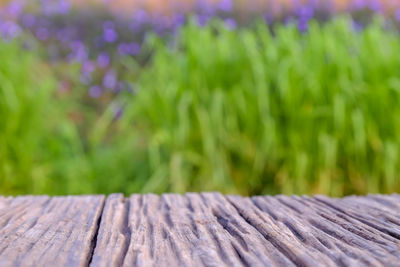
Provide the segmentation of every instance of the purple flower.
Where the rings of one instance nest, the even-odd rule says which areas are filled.
[[[288,16],[284,18],[284,25],[286,26],[295,22],[295,20],[292,16]]]
[[[110,21],[105,21],[103,24],[103,38],[106,42],[111,43],[115,42],[118,38],[118,35],[116,31],[115,32],[115,27],[114,22]]]
[[[23,14],[22,17],[22,24],[26,27],[30,28],[30,27],[34,26],[36,20],[35,16],[34,16],[31,14]]]
[[[97,64],[102,68],[107,68],[109,66],[110,62],[110,58],[108,54],[106,53],[100,53],[98,56],[97,60]]]
[[[358,22],[353,20],[352,23],[353,29],[357,32],[361,32],[359,31],[363,30],[363,25],[359,23]]]
[[[114,90],[115,89],[118,82],[117,79],[115,72],[111,70],[108,70],[103,78],[103,87],[110,90]]]
[[[65,43],[69,41],[69,34],[68,29],[64,29],[66,28],[59,30],[56,35],[58,40],[62,43]]]
[[[106,42],[111,43],[115,42],[118,38],[118,36],[117,32],[113,29],[105,29],[103,33],[103,38]]]
[[[354,10],[360,10],[365,8],[366,6],[366,1],[364,0],[353,0],[352,4],[351,5],[351,9]]]
[[[218,5],[220,9],[221,10],[225,12],[229,12],[232,11],[233,7],[233,5],[232,0],[221,0]]]
[[[82,65],[82,72],[87,73],[93,73],[91,72],[95,71],[96,67],[94,63],[92,61],[88,60],[86,61],[84,61]]]
[[[308,19],[312,18],[314,14],[314,10],[313,7],[306,5],[301,7],[300,7],[297,12],[298,17],[306,19]]]
[[[133,43],[128,44],[128,50],[129,54],[134,55],[136,55],[140,53],[141,48],[139,44],[135,42],[131,42]]]
[[[39,40],[44,41],[48,39],[49,37],[49,33],[48,29],[44,27],[39,27],[41,28],[38,28],[36,32],[36,36]]]
[[[6,39],[9,38],[13,39],[14,38],[18,36],[22,33],[22,30],[20,26],[14,22],[13,21],[9,21],[1,22],[0,20],[0,36]]]
[[[43,13],[47,15],[67,14],[70,10],[70,4],[68,1],[64,0],[51,1],[49,0],[41,0],[41,8]]]
[[[216,11],[212,4],[210,0],[200,0],[196,2],[196,9],[200,11],[201,11],[202,14],[206,14],[210,16],[212,16]]]
[[[295,10],[301,7],[302,3],[300,1],[302,0],[292,0],[291,2],[292,6]]]
[[[103,92],[102,88],[99,86],[95,85],[95,86],[90,87],[89,91],[89,95],[93,98],[97,98],[101,96]]]
[[[298,28],[300,32],[304,32],[308,30],[308,19],[302,18],[301,17],[298,21]]]
[[[146,11],[142,9],[138,9],[135,14],[134,17],[135,21],[140,25],[148,22],[150,18],[150,17]]]
[[[368,4],[368,7],[373,11],[377,13],[381,12],[382,11],[382,7],[380,1],[378,0],[370,0]]]
[[[197,17],[197,21],[199,26],[204,27],[208,22],[210,18],[208,17],[210,16],[199,14]]]
[[[117,49],[119,54],[122,55],[135,55],[139,53],[140,51],[140,46],[138,43],[132,42],[134,43],[121,43],[119,44]]]
[[[272,14],[266,13],[265,15],[264,13],[264,18],[266,23],[269,25],[273,24],[274,20],[274,16]]]
[[[173,25],[172,19],[166,16],[157,16],[153,19],[152,24],[153,28],[158,34],[162,34]]]
[[[70,10],[71,6],[69,2],[64,0],[60,0],[62,1],[59,1],[58,6],[58,13],[61,14],[68,14]]]
[[[15,1],[13,2],[11,2],[6,8],[6,12],[7,10],[8,15],[14,18],[17,18],[22,13],[24,6],[22,3]]]
[[[127,44],[123,43],[120,43],[117,48],[118,52],[120,55],[124,55],[128,54],[127,51]]]
[[[398,22],[400,22],[400,8],[399,8],[395,11],[394,16],[395,20]]]
[[[173,27],[175,28],[179,28],[181,26],[185,23],[186,19],[184,15],[179,13],[177,13],[173,15],[173,20],[172,18],[173,23]]]
[[[235,20],[232,18],[229,18],[225,19],[224,23],[227,29],[232,30],[233,30],[237,28],[237,24]]]
[[[84,44],[80,41],[72,41],[70,45],[71,52],[68,57],[68,60],[75,60],[79,62],[83,62],[88,59],[88,52]]]

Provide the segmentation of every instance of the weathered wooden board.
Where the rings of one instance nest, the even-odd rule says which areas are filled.
[[[400,266],[400,199],[398,195],[386,196],[351,197],[341,199],[334,199],[321,196],[309,197],[288,197],[284,196],[243,198],[236,196],[226,196],[216,193],[205,194],[169,195],[133,195],[127,200],[121,195],[113,195],[108,198],[104,209],[92,262],[93,266],[242,266],[386,266]]]
[[[104,196],[58,197],[50,198],[45,196],[41,197],[31,197],[27,196],[14,198],[0,198],[0,266],[87,266],[91,258],[104,200]]]
[[[324,196],[305,197],[295,196],[260,196],[248,198],[210,193],[192,194],[182,196],[173,194],[157,195],[136,195],[126,198],[119,194],[110,195],[104,202],[104,197],[98,196],[70,197],[26,197],[10,198],[0,197],[0,266],[192,266],[400,266],[400,196],[395,194],[389,196],[375,195],[364,197],[329,198]]]

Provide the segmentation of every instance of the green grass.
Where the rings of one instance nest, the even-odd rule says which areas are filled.
[[[216,190],[227,193],[253,194],[298,193],[322,193],[333,195],[374,192],[386,193],[400,191],[400,38],[396,30],[384,29],[379,20],[360,32],[353,31],[349,19],[339,18],[322,25],[312,22],[308,33],[301,34],[294,25],[273,27],[272,31],[260,23],[251,28],[229,31],[218,20],[203,29],[191,24],[183,28],[179,35],[168,41],[151,38],[146,48],[153,53],[149,63],[140,70],[135,64],[126,64],[135,85],[135,95],[121,94],[111,102],[98,102],[88,99],[85,88],[74,88],[68,93],[58,92],[54,71],[35,57],[34,53],[18,50],[18,45],[0,43],[0,194],[48,193],[55,194],[134,192],[175,192]],[[72,80],[79,78],[76,66],[66,65],[56,69]],[[118,120],[114,120],[115,103],[124,104],[125,114]]]
[[[400,164],[399,160],[400,142],[400,37],[394,30],[383,30],[380,21],[375,22],[360,33],[354,32],[348,19],[340,18],[321,26],[312,22],[308,34],[300,34],[295,26],[278,26],[273,29],[274,34],[261,23],[252,30],[229,31],[216,22],[210,27],[202,28],[192,25],[185,27],[172,46],[156,40],[152,64],[141,75],[137,96],[132,101],[128,115],[124,117],[126,126],[139,134],[140,153],[148,154],[142,164],[150,178],[145,185],[146,191],[157,191],[218,190],[225,192],[247,194],[278,193],[323,193],[333,195],[373,192],[391,192],[400,190]]]
[[[35,54],[40,51],[27,52],[21,49],[18,43],[0,43],[0,194],[63,194],[125,192],[137,191],[139,187],[134,187],[135,181],[131,176],[132,168],[135,164],[131,162],[133,150],[127,145],[135,139],[132,133],[130,137],[131,141],[118,142],[119,132],[114,119],[114,103],[106,103],[99,108],[94,101],[90,102],[87,98],[86,88],[73,87],[69,92],[58,91],[59,85],[55,79],[61,77],[69,77],[72,84],[77,85],[74,81],[79,79],[78,67],[74,64],[66,64],[53,69],[39,60]],[[61,75],[54,72],[64,71]]]
[[[51,93],[55,87],[55,83],[47,73],[49,71],[31,55],[22,52],[15,43],[6,44],[0,43],[0,50],[0,162],[0,176],[1,192],[13,193],[19,191],[25,191],[38,192],[45,187],[48,182],[46,177],[47,171],[46,166],[37,163],[45,157],[45,150],[48,148],[43,147],[43,142],[47,137],[51,131],[48,127],[49,114],[47,112],[52,109],[49,105]]]

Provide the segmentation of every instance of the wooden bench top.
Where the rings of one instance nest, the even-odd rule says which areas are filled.
[[[236,196],[225,196],[218,193],[191,193],[183,196],[174,194],[154,195],[136,195],[126,198],[119,194],[104,196],[79,196],[57,197],[38,196],[0,197],[0,266],[204,266],[385,266],[400,266],[400,195],[370,195],[363,197],[330,198],[323,196],[274,196],[258,196],[249,198]]]

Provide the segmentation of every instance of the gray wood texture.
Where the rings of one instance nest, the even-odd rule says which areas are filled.
[[[0,266],[279,266],[400,266],[400,196],[396,194],[390,195],[370,195],[363,197],[330,198],[323,196],[274,196],[261,196],[251,197],[227,196],[217,193],[190,193],[183,196],[174,194],[154,195],[136,195],[126,198],[119,194],[110,195],[105,201],[102,196],[60,197],[53,198],[45,197],[0,197]]]
[[[96,237],[100,218],[105,198],[101,196],[57,197],[50,198],[46,196],[38,197],[27,196],[14,198],[0,198],[0,266],[87,266],[91,258]]]

